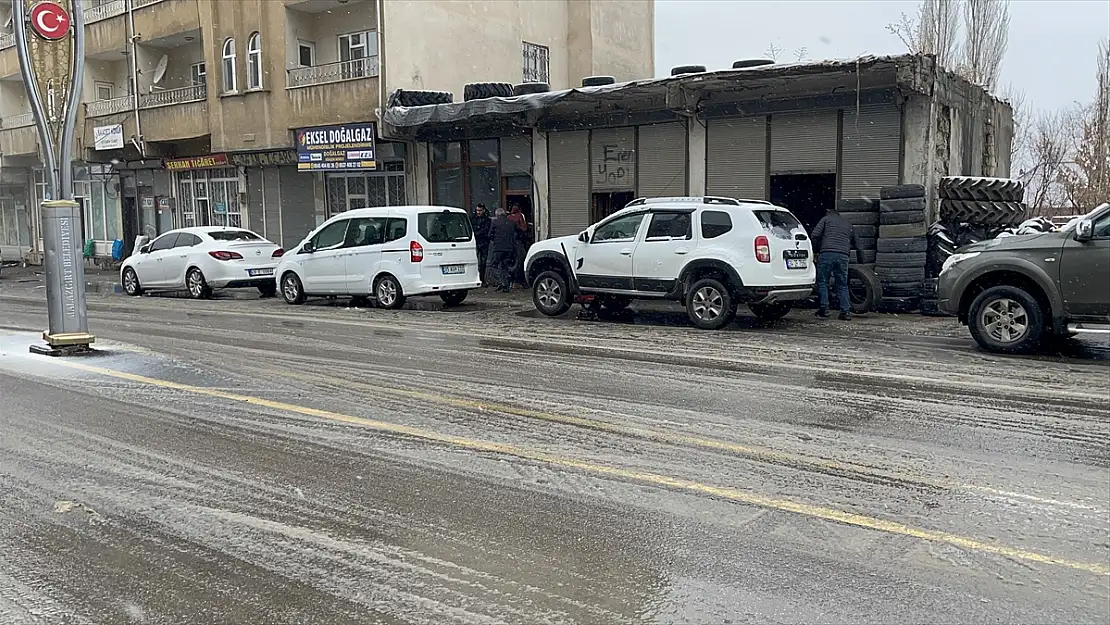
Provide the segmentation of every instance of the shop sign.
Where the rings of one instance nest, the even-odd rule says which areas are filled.
[[[375,145],[375,123],[358,123],[306,128],[295,130],[295,142],[299,171],[358,170],[376,170]]]
[[[235,154],[230,155],[230,161],[232,165],[242,167],[256,167],[290,165],[298,162],[297,151],[285,150],[282,151]]]
[[[220,202],[216,202],[213,209],[214,214],[224,215],[227,214],[227,207],[226,203]]]
[[[205,156],[191,157],[176,159],[168,159],[164,161],[164,168],[170,171],[177,171],[214,168],[227,167],[229,164],[229,159],[227,154],[214,154]]]
[[[172,210],[172,198],[165,196],[159,196],[157,202],[158,200],[158,207],[159,211]]]
[[[153,210],[155,207],[155,199],[152,197],[142,197],[141,200],[141,208],[144,210]]]
[[[94,127],[94,150],[105,150],[122,149],[124,146],[124,133],[122,124]]]

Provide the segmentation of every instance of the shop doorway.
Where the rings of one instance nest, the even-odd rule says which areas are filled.
[[[137,199],[133,196],[125,196],[122,200],[123,234],[124,249],[123,254],[124,258],[128,257],[133,253],[135,241],[139,234],[139,228],[137,210]]]
[[[836,203],[836,173],[827,174],[805,174],[771,175],[770,180],[771,185],[770,202],[789,209],[805,227],[807,231],[811,231],[830,208],[834,208]]]
[[[596,192],[592,194],[592,202],[591,209],[590,224],[594,224],[609,216],[623,208],[636,197],[632,191],[622,191],[620,192]]]

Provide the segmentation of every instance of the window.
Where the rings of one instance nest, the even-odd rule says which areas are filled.
[[[315,65],[315,43],[306,41],[298,41],[298,63],[300,67],[311,67]]]
[[[236,61],[235,42],[233,38],[229,38],[223,43],[222,56],[222,87],[224,93],[232,93],[236,91],[236,79],[235,75],[236,69]]]
[[[523,82],[541,82],[550,83],[549,68],[549,60],[550,56],[549,47],[526,42],[522,42],[523,64]]]
[[[405,238],[407,234],[407,220],[402,218],[390,218],[388,221],[386,231],[386,241],[387,243]]]
[[[692,239],[691,217],[689,213],[683,212],[681,213],[653,213],[646,237],[648,241],[657,240]]]
[[[597,228],[594,234],[592,242],[594,243],[612,241],[625,241],[634,239],[643,220],[643,213],[638,213],[617,218]]]
[[[201,243],[201,239],[196,235],[189,233],[180,233],[174,247],[177,248],[191,247]]]
[[[346,233],[344,247],[358,247],[384,244],[387,218],[359,218],[352,219]]]
[[[173,232],[162,236],[155,240],[149,249],[152,252],[170,249],[174,247],[179,233]]]
[[[190,65],[190,84],[194,86],[202,86],[206,85],[206,64],[202,62]]]
[[[470,220],[467,214],[445,211],[420,213],[418,219],[418,232],[426,240],[432,243],[461,242],[470,241],[472,233]]]
[[[95,82],[96,94],[97,101],[110,100],[114,97],[114,85],[110,83],[100,82]]]
[[[755,210],[754,213],[764,229],[772,234],[777,238],[789,240],[793,240],[795,231],[805,231],[800,222],[789,212],[782,210]]]
[[[179,227],[208,226],[226,226],[238,228],[250,227],[244,221],[239,202],[238,171],[233,168],[221,168],[217,169],[176,172]]]
[[[703,239],[710,239],[718,237],[728,232],[732,229],[731,217],[728,213],[720,211],[707,211],[702,211],[701,218],[701,235]]]
[[[464,142],[443,142],[431,144],[431,153],[435,204],[470,209],[480,203],[486,205],[491,211],[502,203],[499,139],[481,139]],[[531,189],[530,179],[525,188]]]
[[[312,238],[316,250],[323,250],[339,246],[344,242],[345,234],[348,224],[350,220],[343,219],[332,223],[324,228]]]
[[[1110,237],[1110,214],[1104,216],[1100,219],[1094,222],[1092,231],[1095,238],[1105,238]]]
[[[337,38],[339,59],[343,64],[341,71],[343,79],[358,78],[369,74],[366,59],[378,56],[376,32],[369,31],[367,32],[353,33],[342,35]]]
[[[208,236],[217,241],[258,241],[262,238],[251,232],[243,230],[230,230],[228,231],[212,231],[207,233]]]
[[[256,32],[248,38],[248,56],[247,60],[248,66],[248,89],[262,89],[262,63],[260,37],[260,33]]]
[[[379,206],[398,206],[407,204],[403,163],[385,162],[382,168],[386,171],[351,173],[347,174],[329,173],[325,180],[326,202],[330,217],[354,209]],[[402,171],[390,171],[394,166],[399,166]]]

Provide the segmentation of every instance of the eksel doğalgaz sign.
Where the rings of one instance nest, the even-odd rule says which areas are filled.
[[[339,170],[376,170],[375,149],[375,125],[371,123],[357,123],[318,127],[303,128],[295,131],[295,140],[298,162],[298,170],[304,171]]]

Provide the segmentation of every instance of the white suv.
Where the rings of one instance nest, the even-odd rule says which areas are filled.
[[[462,209],[438,206],[394,206],[351,210],[334,216],[308,235],[302,243],[284,255],[274,274],[285,302],[298,305],[311,295],[348,296],[357,299],[375,298],[379,307],[391,309],[400,308],[408,296],[438,294],[446,305],[457,305],[465,299],[469,290],[480,287],[476,246],[468,214]]]
[[[666,299],[683,301],[693,325],[705,329],[719,329],[733,321],[738,303],[745,303],[760,319],[775,320],[787,314],[794,303],[811,295],[816,278],[811,243],[801,223],[786,209],[761,201],[714,197],[665,197],[634,200],[621,210],[575,236],[555,238],[536,243],[530,249],[524,265],[537,310],[552,317],[566,313],[576,297],[595,298],[604,309],[621,310],[635,299]]]

